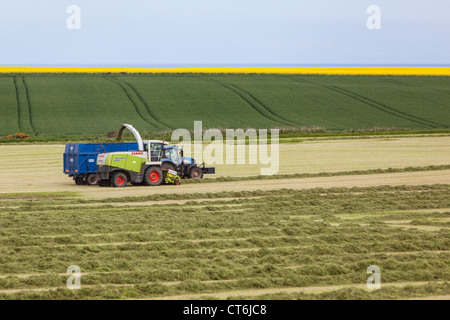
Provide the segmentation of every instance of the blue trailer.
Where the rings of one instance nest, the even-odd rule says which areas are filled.
[[[115,152],[134,151],[138,151],[138,143],[134,142],[126,143],[106,143],[100,144],[96,143],[84,144],[66,144],[64,156],[64,173],[72,177],[77,185],[81,185],[85,184],[92,185],[97,185],[97,179],[96,175],[97,169],[97,158],[98,154],[105,153]]]

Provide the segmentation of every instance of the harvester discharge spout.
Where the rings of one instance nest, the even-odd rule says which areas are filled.
[[[136,139],[138,144],[138,150],[140,151],[144,151],[143,141],[139,133],[132,125],[126,124],[122,124],[122,125],[119,131],[116,139],[117,141],[121,141],[123,132],[125,128],[129,129],[132,132]]]

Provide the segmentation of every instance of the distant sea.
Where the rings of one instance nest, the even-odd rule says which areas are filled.
[[[14,64],[16,65],[8,64],[5,65],[0,63],[0,65],[7,67],[68,67],[97,68],[321,68],[352,67],[442,67],[450,67],[450,64]]]

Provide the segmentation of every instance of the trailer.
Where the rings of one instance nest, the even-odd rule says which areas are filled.
[[[77,144],[66,144],[65,148],[65,152],[63,156],[64,169],[64,173],[73,178],[73,179],[77,185],[98,185],[96,174],[98,170],[97,162],[97,158],[99,154],[114,152],[119,152],[138,151],[138,142],[125,142],[123,143],[106,143],[98,144],[100,143]]]

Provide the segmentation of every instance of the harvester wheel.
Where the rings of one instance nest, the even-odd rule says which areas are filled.
[[[79,176],[75,178],[75,181],[76,185],[85,185],[86,183],[81,176]]]
[[[98,183],[98,182],[96,174],[89,174],[86,179],[86,181],[87,185],[94,186],[92,185],[97,185]]]
[[[202,179],[203,177],[203,173],[201,169],[197,167],[195,167],[191,169],[189,174],[192,179]]]
[[[126,186],[128,182],[128,178],[126,174],[122,172],[117,172],[119,173],[115,173],[112,178],[112,185],[115,187],[124,187]]]
[[[154,166],[148,168],[145,173],[145,177],[144,180],[146,185],[153,186],[157,186],[161,185],[164,179],[164,176],[162,171],[160,167],[156,167]]]
[[[109,180],[100,180],[99,182],[99,186],[102,187],[110,187],[111,185],[111,181]]]

